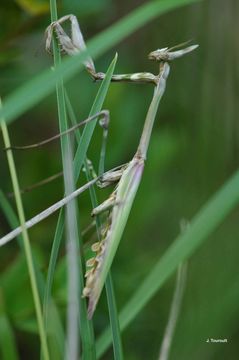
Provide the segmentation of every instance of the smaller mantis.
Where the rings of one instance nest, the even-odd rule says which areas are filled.
[[[106,278],[112,263],[126,224],[138,188],[141,180],[152,130],[158,107],[166,87],[166,83],[170,70],[169,62],[182,56],[196,49],[199,45],[194,45],[172,52],[176,48],[164,48],[153,51],[149,53],[148,58],[159,63],[159,74],[155,75],[147,72],[143,72],[131,74],[113,75],[111,81],[124,81],[136,83],[151,83],[155,86],[153,97],[146,116],[145,122],[139,144],[136,152],[132,160],[114,173],[108,175],[106,183],[110,183],[113,178],[119,181],[115,189],[108,199],[92,211],[93,217],[105,210],[109,211],[107,224],[102,234],[101,241],[93,244],[91,248],[96,255],[87,261],[86,283],[83,292],[83,296],[89,298],[88,309],[88,315],[90,319],[94,312]],[[74,55],[80,52],[86,51],[86,46],[77,19],[74,15],[67,15],[56,21],[50,24],[46,30],[46,49],[50,52],[53,30],[55,31],[62,50],[69,55]],[[87,71],[92,76],[94,80],[102,80],[106,74],[96,72],[93,60],[88,56],[84,63]],[[66,34],[61,25],[61,24],[68,20],[71,22],[71,38]]]

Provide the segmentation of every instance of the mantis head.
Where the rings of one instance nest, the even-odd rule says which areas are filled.
[[[192,45],[183,49],[182,49],[175,51],[170,51],[180,46],[181,45],[170,48],[164,48],[158,49],[149,53],[148,58],[148,59],[153,60],[159,62],[167,62],[173,60],[182,56],[196,49],[199,45],[195,44],[197,45]]]

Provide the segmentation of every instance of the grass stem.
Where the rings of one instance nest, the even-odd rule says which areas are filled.
[[[7,157],[15,198],[19,219],[22,230],[23,242],[26,258],[30,280],[32,291],[35,308],[37,319],[40,338],[42,349],[43,356],[44,360],[49,360],[49,354],[46,334],[44,326],[43,317],[40,299],[36,278],[34,267],[32,254],[29,237],[25,224],[25,217],[24,212],[17,175],[15,164],[12,152],[10,149],[7,153]],[[1,122],[1,126],[5,147],[11,147],[7,126],[3,119]],[[1,98],[0,100],[0,109],[1,107]]]

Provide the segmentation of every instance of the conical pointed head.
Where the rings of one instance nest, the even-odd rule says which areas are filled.
[[[170,51],[170,49],[166,48],[159,49],[149,53],[148,58],[151,60],[158,61],[162,61],[167,62],[173,60],[182,56],[196,49],[199,45],[196,44],[176,51]]]

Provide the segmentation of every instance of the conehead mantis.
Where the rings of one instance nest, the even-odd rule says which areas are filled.
[[[141,180],[153,126],[160,101],[164,93],[168,76],[170,71],[170,61],[178,58],[196,49],[199,45],[193,45],[173,52],[174,48],[164,48],[153,51],[149,53],[148,58],[159,63],[159,74],[155,75],[148,72],[143,72],[131,74],[112,75],[111,81],[115,81],[119,82],[124,81],[136,83],[151,83],[155,86],[152,100],[148,110],[139,144],[136,152],[132,160],[126,165],[120,169],[120,173],[117,174],[119,181],[114,191],[106,201],[98,207],[93,210],[93,216],[103,211],[108,210],[108,221],[100,242],[93,244],[92,250],[96,255],[87,261],[86,284],[82,295],[89,298],[88,309],[89,318],[92,317],[102,290],[103,286],[112,263],[126,224],[138,188]],[[77,19],[74,15],[67,15],[49,25],[46,31],[46,49],[50,51],[53,30],[55,32],[59,42],[63,51],[69,55],[74,55],[83,51],[87,51],[85,43]],[[105,74],[100,72],[96,72],[94,63],[89,54],[84,63],[87,71],[96,81],[104,78]],[[71,37],[68,36],[61,26],[68,19],[71,24]]]

